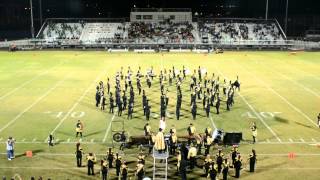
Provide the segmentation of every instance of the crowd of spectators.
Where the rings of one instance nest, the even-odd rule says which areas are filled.
[[[112,37],[101,37],[95,40],[97,44],[98,43],[120,43],[124,41],[125,37],[125,35],[126,29],[124,25],[118,25],[116,31],[114,32]]]
[[[282,40],[281,34],[279,30],[276,26],[275,24],[269,23],[263,23],[261,24],[255,24],[253,28],[253,33],[255,34],[255,38],[262,41],[265,40],[273,41]]]
[[[205,22],[199,23],[199,34],[203,37],[209,38],[213,42],[227,42],[227,43],[243,41],[264,41],[266,42],[283,40],[282,36],[277,26],[273,23],[265,22],[267,23],[261,22],[247,22],[243,21],[239,22],[231,20],[233,21],[217,22]]]
[[[158,23],[153,23],[135,22],[130,24],[128,31],[128,38],[135,41],[142,42],[148,42],[152,43],[156,42],[161,43],[187,43],[194,42],[194,37],[195,39],[193,32],[194,28],[192,24],[187,22],[183,23],[174,23],[169,21],[166,21]]]

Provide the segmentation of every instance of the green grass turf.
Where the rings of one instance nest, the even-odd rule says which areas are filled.
[[[93,152],[97,154],[103,154],[111,144],[111,131],[120,126],[110,126],[113,115],[95,108],[94,103],[95,87],[100,80],[106,81],[109,76],[113,85],[114,75],[122,65],[126,70],[129,65],[135,73],[140,65],[144,73],[152,65],[157,73],[163,68],[169,69],[173,66],[180,70],[184,64],[191,71],[199,66],[206,68],[210,78],[212,73],[219,75],[221,82],[224,77],[233,80],[239,75],[241,86],[241,94],[235,94],[235,104],[231,111],[227,112],[223,102],[220,116],[212,113],[212,120],[217,127],[223,129],[227,132],[238,131],[243,132],[244,143],[239,146],[245,160],[252,147],[256,149],[258,154],[257,172],[253,174],[247,173],[247,165],[243,171],[242,179],[318,179],[320,148],[310,145],[320,141],[319,130],[315,125],[320,106],[320,53],[303,52],[293,55],[287,52],[227,52],[218,55],[212,54],[148,54],[89,52],[60,51],[36,52],[18,52],[14,53],[0,52],[0,137],[1,141],[0,174],[10,177],[18,174],[25,179],[35,176],[51,177],[53,179],[90,179],[86,175],[86,168],[75,168],[75,158],[73,154],[75,150],[75,124],[77,119],[81,119],[85,124],[83,141],[89,143],[82,145],[85,152]],[[205,128],[212,125],[211,119],[206,118],[200,100],[198,106],[198,116],[196,121],[191,120],[191,116],[189,104],[190,96],[188,89],[189,81],[189,76],[183,89],[182,117],[180,121],[175,120],[174,114],[176,99],[175,86],[169,87],[169,111],[173,117],[167,119],[167,131],[173,123],[177,128],[179,134],[186,134],[186,129],[189,123],[193,122],[198,132],[203,132]],[[126,120],[126,113],[121,117],[114,116],[114,121],[125,119],[125,126],[130,135],[143,135],[143,126],[146,122],[141,109],[141,99],[136,92],[134,120]],[[151,89],[145,88],[147,96],[151,100],[152,112],[159,115],[159,105],[160,99],[158,78],[156,78]],[[11,135],[17,140],[16,148],[17,158],[10,162],[6,160],[4,141]],[[130,174],[132,178],[138,151],[137,149],[125,150],[124,158],[129,162]],[[254,145],[246,143],[251,140],[250,124],[253,120],[257,123],[259,143]],[[60,143],[51,149],[44,143],[49,133],[55,130],[54,136]],[[188,174],[188,179],[204,179],[202,170],[199,168]],[[147,175],[152,177],[152,157],[147,157]],[[154,132],[158,127],[158,117],[153,117],[150,122]],[[177,179],[173,162],[169,170],[170,179]],[[34,158],[28,158],[22,154],[28,150],[34,151]],[[293,152],[297,154],[295,159],[288,159],[288,152]],[[223,152],[228,153],[231,148],[226,148]],[[111,178],[116,173],[112,169]],[[102,141],[108,131],[105,142]],[[147,82],[143,79],[144,88]],[[98,175],[91,179],[99,179]],[[170,158],[171,163],[175,158]],[[96,166],[96,172],[100,167]],[[269,116],[272,112],[274,117]]]

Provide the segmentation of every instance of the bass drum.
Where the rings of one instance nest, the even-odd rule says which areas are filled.
[[[113,140],[116,142],[122,142],[122,133],[115,133],[113,136]]]

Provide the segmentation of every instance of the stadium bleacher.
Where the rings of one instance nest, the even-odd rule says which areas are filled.
[[[82,32],[80,39],[80,41],[84,43],[84,44],[99,43],[108,43],[116,41],[114,40],[119,40],[119,41],[123,39],[127,36],[125,29],[125,27],[123,23],[86,23]]]
[[[252,44],[277,43],[283,41],[284,39],[282,36],[281,32],[275,23],[267,22],[251,22],[232,20],[228,20],[223,22],[219,21],[220,22],[205,22],[199,23],[199,33],[203,40],[203,43],[207,38],[209,43],[219,43],[224,44],[228,43],[229,44],[235,42],[240,42],[246,44]]]
[[[78,23],[56,22],[48,22],[44,28],[39,34],[38,37],[49,43],[58,40],[67,40],[65,41],[76,40],[80,44],[90,45],[97,44],[125,43],[138,44],[218,44],[236,44],[247,45],[282,44],[285,38],[283,33],[275,21],[232,19],[219,19],[217,20],[193,22],[175,23],[169,21],[157,22],[128,22],[124,23],[88,22],[79,21]]]

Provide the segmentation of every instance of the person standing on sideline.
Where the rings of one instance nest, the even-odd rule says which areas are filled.
[[[81,147],[79,141],[76,145],[76,154],[75,152],[77,161],[77,167],[82,167],[82,157],[84,153],[83,154],[83,149]]]
[[[101,160],[101,172],[102,180],[107,180],[108,172],[108,164],[106,160]]]
[[[253,141],[253,145],[256,141],[257,135],[257,127],[254,121],[251,126]]]
[[[6,144],[7,156],[9,161],[12,161],[10,160],[14,159],[14,147],[15,139],[14,139],[11,137],[9,137]]]
[[[96,107],[98,107],[101,99],[100,91],[99,90],[99,86],[97,86],[96,91],[95,100],[96,98]]]
[[[50,146],[54,146],[54,141],[53,143],[54,139],[54,137],[51,133],[48,138],[48,145]]]
[[[110,149],[109,147],[108,152],[106,158],[108,161],[109,168],[113,168],[114,155],[111,147]]]
[[[96,162],[96,158],[94,154],[93,153],[89,153],[89,155],[87,157],[87,163],[88,171],[88,175],[94,175],[94,165]]]
[[[249,156],[249,160],[248,158],[250,166],[250,172],[254,172],[255,168],[255,165],[257,160],[256,156],[256,152],[253,148],[252,151],[252,152]]]
[[[106,103],[106,99],[104,95],[102,95],[101,98],[101,110],[105,110]]]
[[[121,155],[120,157],[118,153],[116,153],[115,160],[116,171],[116,175],[118,178],[120,174],[120,170],[122,162],[121,159]]]
[[[80,133],[80,135],[81,139],[82,138],[83,126],[83,124],[82,123],[79,119],[76,125],[76,139]]]
[[[242,166],[242,162],[241,157],[239,154],[236,160],[234,165],[235,171],[235,178],[240,178],[240,171]]]

